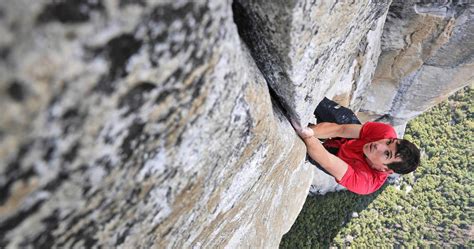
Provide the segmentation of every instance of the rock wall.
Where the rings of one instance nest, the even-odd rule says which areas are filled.
[[[175,248],[251,247],[276,248],[282,236],[291,226],[303,204],[311,179],[310,169],[303,167],[304,148],[277,104],[273,106],[267,85],[245,46],[240,42],[229,2],[213,1],[65,1],[48,3],[44,1],[1,1],[2,18],[1,107],[1,169],[0,247],[14,248],[29,246],[39,247],[88,248],[94,246],[131,248],[142,247]]]
[[[276,248],[283,234],[287,232],[298,215],[313,180],[313,191],[323,193],[331,188],[340,188],[326,176],[304,161],[305,149],[288,122],[289,117],[306,124],[320,99],[326,95],[368,113],[372,89],[366,92],[381,50],[385,51],[390,24],[384,25],[390,1],[232,1],[76,0],[50,1],[8,0],[0,2],[0,104],[2,111],[0,122],[0,247],[55,247],[78,248],[100,246],[105,247],[212,248],[217,247]],[[457,58],[471,53],[472,46],[456,54],[452,52],[465,41],[461,27],[469,30],[472,19],[462,3],[449,12],[455,21],[438,21],[436,28],[451,22],[450,41],[441,39],[435,49],[418,49],[433,55],[426,61],[430,66],[455,70],[472,65],[472,57]],[[403,7],[401,19],[411,24],[411,7]],[[442,37],[444,33],[434,28],[422,33],[427,37]],[[402,92],[408,93],[416,88],[406,88],[401,77]],[[464,81],[462,77],[452,76],[452,82]],[[452,55],[451,59],[442,63],[438,60]],[[397,1],[391,10],[402,5]]]
[[[381,30],[390,1],[311,1],[307,0],[297,1],[261,1],[239,0],[234,2],[234,12],[237,16],[236,21],[240,27],[239,31],[243,39],[250,48],[255,61],[278,98],[291,117],[303,124],[307,124],[312,118],[315,107],[325,95],[340,92],[331,88],[341,88],[340,82],[355,70],[365,75],[370,75],[378,56],[376,43],[379,39],[380,33],[376,30]],[[350,82],[342,87],[352,89],[357,87]],[[371,47],[367,48],[369,42]],[[363,61],[373,61],[367,63]]]
[[[474,83],[474,18],[473,19],[474,5],[468,1],[446,1],[442,3],[431,2],[399,1],[393,1],[388,14],[382,37],[382,50],[377,67],[374,78],[368,89],[363,102],[357,105],[351,105],[353,109],[360,109],[360,115],[363,120],[377,120],[391,123],[400,127],[401,132],[407,122],[448,97],[455,91],[463,87]]]

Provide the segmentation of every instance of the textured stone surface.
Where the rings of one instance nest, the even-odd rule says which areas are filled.
[[[77,248],[101,247],[213,248],[217,247],[276,248],[282,236],[291,226],[302,206],[311,183],[313,191],[321,193],[340,188],[334,180],[304,161],[304,147],[286,119],[291,116],[306,124],[320,99],[326,95],[371,115],[370,104],[373,100],[378,107],[390,107],[390,121],[410,117],[415,105],[427,107],[426,102],[434,103],[467,81],[472,81],[472,18],[465,4],[443,5],[406,5],[396,2],[385,26],[382,47],[386,54],[382,56],[373,86],[366,92],[380,51],[379,45],[389,1],[232,1],[78,0],[51,1],[7,0],[0,2],[0,191],[0,247]],[[379,87],[385,69],[389,69],[390,85]],[[374,100],[374,91],[390,97],[394,101]],[[449,82],[432,87],[420,82]],[[396,65],[383,63],[388,60],[397,61]]]
[[[315,107],[328,91],[333,86],[349,73],[359,50],[358,46],[362,43],[371,28],[376,29],[378,20],[387,12],[390,1],[306,1],[259,1],[239,0],[234,3],[234,11],[240,17],[236,22],[247,28],[240,30],[241,35],[250,48],[257,64],[272,88],[292,117],[304,124],[310,120]]]
[[[366,100],[362,103],[360,116],[365,120],[378,120],[394,124],[403,128],[406,122],[443,100],[455,91],[464,86],[474,83],[474,17],[474,5],[464,1],[448,1],[443,4],[437,3],[415,4],[410,1],[394,1],[390,8],[382,39],[382,50],[373,81],[369,88]]]
[[[381,15],[358,45],[355,55],[348,65],[350,65],[349,70],[340,74],[339,79],[335,81],[335,84],[326,92],[326,96],[344,106],[357,110],[361,102],[365,100],[367,89],[374,75],[380,53],[381,53],[381,38],[388,8],[387,8],[385,13]]]
[[[306,160],[305,164],[307,167],[312,168],[313,180],[311,184],[310,190],[310,195],[323,195],[329,192],[333,192],[337,191],[346,190],[346,188],[336,182],[335,178],[316,167],[309,162],[307,161]]]
[[[179,248],[200,247],[205,248],[228,247],[276,248],[283,235],[291,226],[303,204],[311,181],[310,168],[303,167],[304,148],[277,104],[272,103],[267,85],[246,48],[241,44],[233,21],[230,2],[210,1],[52,1],[1,1],[1,32],[0,99],[3,113],[0,118],[0,189],[0,247],[14,248],[34,245],[38,247],[88,248],[92,246],[134,248],[138,247]]]

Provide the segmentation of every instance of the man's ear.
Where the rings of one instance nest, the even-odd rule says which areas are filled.
[[[391,174],[395,172],[391,169],[385,164],[382,165],[384,165],[383,170],[384,173]]]

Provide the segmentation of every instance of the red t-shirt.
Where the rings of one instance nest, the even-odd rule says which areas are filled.
[[[367,122],[362,127],[358,139],[329,139],[324,144],[325,147],[338,147],[339,149],[337,156],[348,164],[348,168],[342,179],[337,182],[352,192],[359,194],[369,194],[374,192],[382,186],[386,180],[389,174],[375,170],[369,167],[363,153],[363,146],[367,143],[377,141],[381,139],[392,138],[397,138],[396,133],[392,126],[383,123],[371,122]]]

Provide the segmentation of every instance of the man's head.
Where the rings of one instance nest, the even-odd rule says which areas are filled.
[[[420,162],[420,153],[418,148],[412,143],[403,139],[382,139],[374,142],[365,144],[363,148],[364,155],[366,156],[369,166],[378,171],[389,173],[407,174],[415,170],[418,166]]]

